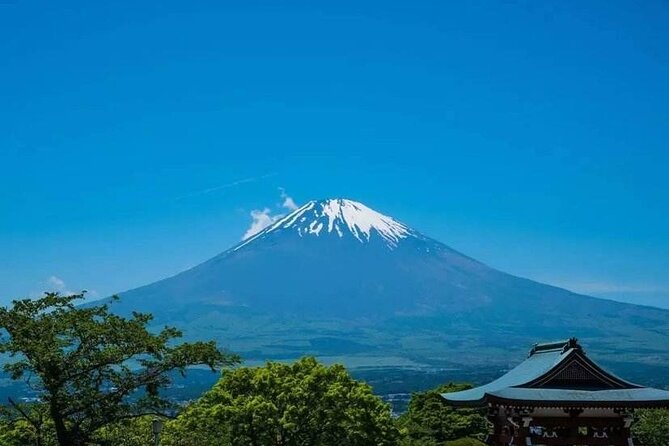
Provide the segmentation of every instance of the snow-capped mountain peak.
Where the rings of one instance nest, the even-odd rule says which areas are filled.
[[[340,237],[352,236],[360,242],[365,243],[370,241],[374,235],[378,235],[390,248],[395,248],[401,240],[415,233],[407,226],[366,206],[359,202],[347,199],[327,199],[318,201],[314,200],[310,201],[247,240],[235,249],[239,249],[256,239],[264,237],[273,232],[283,230],[295,231],[301,236],[322,236],[326,234],[331,234]]]

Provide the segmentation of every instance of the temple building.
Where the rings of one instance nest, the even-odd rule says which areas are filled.
[[[442,394],[447,403],[454,406],[487,407],[489,420],[494,428],[485,442],[491,446],[514,445],[562,445],[634,446],[630,431],[635,408],[669,408],[669,391],[641,386],[621,379],[606,371],[588,358],[575,338],[566,341],[538,344],[531,349],[526,360],[496,380],[488,384],[464,391]]]

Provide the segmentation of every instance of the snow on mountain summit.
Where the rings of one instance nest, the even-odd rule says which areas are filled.
[[[396,247],[401,240],[415,233],[409,227],[358,202],[347,199],[327,199],[318,201],[312,200],[271,225],[235,248],[237,250],[256,239],[280,230],[291,230],[296,232],[301,236],[320,236],[326,234],[335,234],[339,237],[352,236],[362,243],[369,242],[374,234],[379,236],[390,248]]]

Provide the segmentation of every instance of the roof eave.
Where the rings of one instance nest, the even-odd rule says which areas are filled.
[[[642,408],[665,408],[669,409],[669,399],[665,400],[635,400],[603,401],[581,400],[529,400],[505,398],[487,394],[483,400],[485,403],[489,403],[495,405],[499,405],[519,407],[538,407],[581,408],[635,408],[633,409]]]
[[[454,400],[448,398],[449,393],[444,393],[439,395],[450,405],[457,407],[483,407],[487,405],[486,399],[484,398],[473,400]]]

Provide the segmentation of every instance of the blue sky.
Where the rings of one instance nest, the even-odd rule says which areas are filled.
[[[299,204],[313,198],[346,197],[358,200],[501,270],[591,294],[669,307],[669,3],[657,0],[638,2],[608,1],[584,2],[343,2],[112,2],[1,2],[0,12],[0,303],[49,288],[65,290],[91,289],[100,296],[138,286],[187,268],[235,244],[250,226],[252,211],[284,212],[280,187]]]

